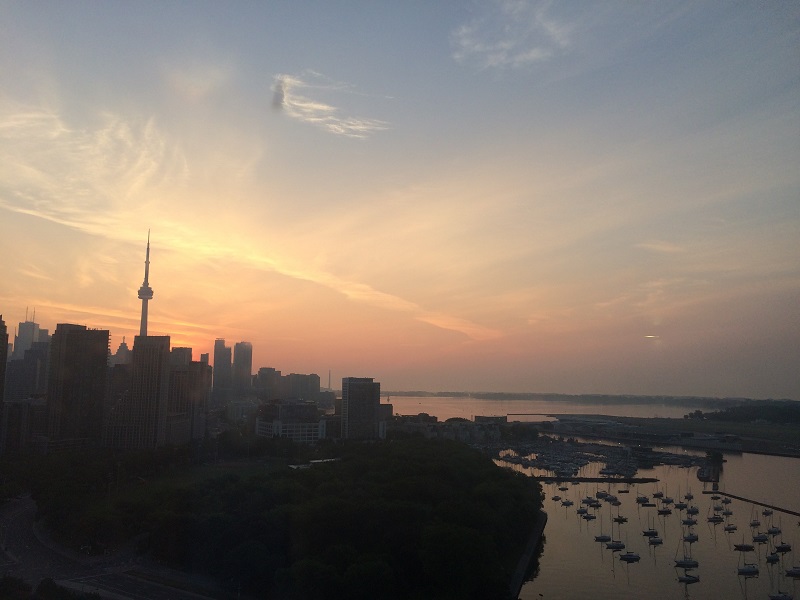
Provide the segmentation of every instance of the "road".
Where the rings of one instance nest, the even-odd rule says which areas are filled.
[[[35,523],[36,503],[28,496],[14,498],[0,508],[0,571],[5,575],[22,579],[35,588],[41,580],[48,577],[67,587],[74,589],[94,592],[102,597],[115,600],[191,600],[221,598],[227,595],[222,593],[209,595],[194,593],[159,583],[154,581],[164,581],[191,582],[183,587],[200,588],[192,585],[190,576],[150,564],[129,552],[122,552],[106,557],[89,557],[56,545],[42,532],[37,532]],[[149,573],[151,577],[141,577],[136,575]]]

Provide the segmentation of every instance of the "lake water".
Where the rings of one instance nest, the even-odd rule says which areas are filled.
[[[424,412],[438,417],[440,421],[456,417],[471,419],[475,416],[509,416],[509,420],[528,421],[532,420],[541,421],[541,415],[560,414],[593,414],[617,416],[682,418],[686,414],[697,409],[712,410],[700,402],[681,404],[659,403],[651,402],[644,404],[629,403],[621,404],[614,403],[582,402],[574,400],[553,399],[487,400],[470,397],[415,397],[393,396],[388,400],[393,406],[393,413],[403,415],[414,415]]]
[[[555,598],[595,598],[605,599],[680,598],[768,599],[771,593],[788,592],[800,599],[800,580],[787,577],[786,570],[800,564],[800,518],[776,511],[770,516],[762,515],[763,508],[734,498],[727,506],[702,491],[711,491],[711,484],[698,481],[696,468],[661,466],[651,470],[640,470],[637,476],[658,478],[658,483],[635,486],[586,484],[568,485],[567,492],[557,490],[557,484],[544,484],[544,507],[549,516],[538,570],[524,586],[519,597],[524,600]],[[590,404],[568,401],[526,400],[479,400],[471,398],[424,398],[391,397],[395,414],[416,414],[424,411],[443,420],[452,417],[472,418],[476,415],[551,414],[596,414],[678,418],[693,409],[687,406],[612,404]],[[749,454],[727,456],[718,487],[720,491],[800,512],[800,459]],[[657,507],[643,507],[636,503],[637,494],[650,495],[659,490],[678,502],[689,489],[695,496],[689,504],[698,507],[697,524],[691,528],[681,525],[686,513],[673,507],[671,515],[657,515]],[[615,508],[604,501],[599,509],[590,509],[598,518],[589,522],[576,513],[582,498],[595,495],[599,488],[616,495],[622,504]],[[686,572],[674,566],[674,561],[687,555],[697,560],[700,566],[688,572],[699,577],[698,583],[684,584],[677,579]],[[716,504],[733,511],[726,521],[737,525],[736,532],[725,532],[725,523],[713,524],[706,521]],[[593,538],[603,532],[626,544],[625,550],[614,552]],[[791,544],[792,551],[779,555],[778,563],[768,564],[767,557],[781,541]],[[771,526],[781,527],[781,535],[769,535],[767,544],[753,543],[753,535],[766,531]],[[756,564],[760,573],[755,577],[740,576],[737,569],[745,563]],[[652,547],[642,531],[653,527],[664,542]],[[581,470],[580,476],[596,476],[602,465],[592,462]],[[628,564],[618,557],[628,550],[638,553],[641,561]],[[734,543],[752,542],[756,550],[744,553],[734,550]],[[575,505],[566,507],[551,499],[555,495],[571,499]],[[691,544],[683,541],[684,534],[695,532],[699,539]],[[619,514],[628,517],[627,523],[617,525],[612,519]],[[757,517],[762,525],[751,529],[750,520]],[[629,493],[618,493],[628,487]]]

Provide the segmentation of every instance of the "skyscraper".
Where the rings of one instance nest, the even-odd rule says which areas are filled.
[[[148,449],[163,446],[166,442],[166,420],[168,403],[170,342],[169,336],[135,336],[132,355],[130,392],[115,406],[110,407],[105,443],[113,447],[128,449]]]
[[[50,345],[50,363],[47,390],[48,434],[53,445],[72,447],[99,444],[102,435],[103,410],[106,391],[109,330],[89,329],[82,325],[68,324],[58,324]]]
[[[252,343],[243,341],[235,344],[233,352],[233,382],[235,391],[239,394],[243,394],[252,388]]]
[[[149,262],[150,246],[149,241],[150,233],[148,229],[148,234],[145,266],[144,279],[143,283],[138,292],[138,297],[142,300],[142,304],[140,328],[140,336],[147,336],[148,303],[153,297],[153,291],[149,284]]]
[[[373,439],[385,436],[385,427],[379,425],[380,383],[374,382],[373,378],[364,378],[348,377],[342,379],[342,439]]]
[[[5,378],[6,364],[8,357],[8,332],[4,321],[0,313],[0,411],[2,411],[2,405],[4,398],[4,390]]]
[[[35,342],[49,342],[50,337],[48,330],[39,328],[41,327],[35,321],[35,310],[33,320],[28,321],[26,312],[26,322],[20,322],[14,339],[13,350],[11,360],[23,360],[26,351],[30,349]]]
[[[226,404],[232,384],[232,361],[231,348],[226,346],[224,339],[218,338],[214,344],[213,383],[212,399],[215,406],[220,407]]]
[[[181,445],[191,441],[202,439],[205,433],[208,395],[211,387],[211,368],[206,361],[192,361],[191,348],[173,348],[171,355],[169,394],[166,422],[166,439],[168,444]]]

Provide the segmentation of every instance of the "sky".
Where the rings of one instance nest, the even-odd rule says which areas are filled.
[[[151,232],[149,334],[171,336],[172,346],[192,346],[196,361],[217,339],[252,342],[254,366],[329,377],[374,377],[385,390],[440,390],[800,398],[800,5],[792,1],[748,2],[547,2],[520,0],[374,2],[0,1],[0,311],[10,331],[36,309],[36,321],[52,331],[62,321],[111,330],[111,350],[138,334],[146,241]]]

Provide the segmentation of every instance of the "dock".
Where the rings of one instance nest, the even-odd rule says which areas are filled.
[[[623,483],[628,484],[651,483],[656,483],[660,479],[649,477],[589,477],[567,476],[532,476],[532,478],[540,482],[547,483],[572,482],[591,483]]]
[[[705,490],[701,493],[708,495],[716,494],[745,502],[794,516],[800,517],[800,512],[795,511],[777,506],[750,499],[723,491]]]

